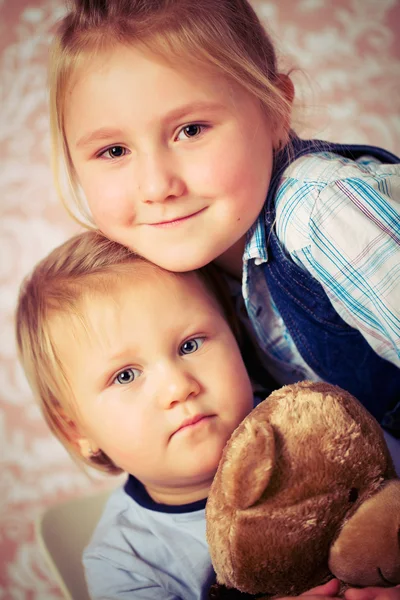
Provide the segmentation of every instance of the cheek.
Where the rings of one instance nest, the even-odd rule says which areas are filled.
[[[200,188],[206,197],[208,192],[211,198],[229,199],[229,214],[236,210],[240,215],[248,207],[250,201],[262,204],[264,202],[270,179],[272,167],[272,152],[262,154],[262,158],[252,151],[251,142],[246,143],[241,140],[231,140],[232,144],[220,146],[214,150],[202,164],[197,163],[196,175]]]
[[[146,416],[143,412],[128,394],[128,390],[123,392],[115,386],[108,388],[90,402],[86,402],[85,407],[80,411],[86,433],[94,438],[101,439],[102,443],[106,444],[109,439],[113,444],[118,443],[119,436],[125,439],[130,436],[136,438],[141,429]]]
[[[114,403],[113,407],[108,410],[98,410],[96,415],[89,419],[88,434],[105,453],[115,462],[120,465],[125,463],[130,458],[145,452],[146,440],[143,436],[144,431],[149,432],[152,423],[142,417],[144,416],[122,404]]]
[[[134,217],[134,203],[131,199],[129,192],[123,184],[110,178],[106,180],[101,180],[101,178],[82,178],[81,184],[92,215],[97,225],[102,227],[105,231],[111,224],[123,224]]]
[[[215,368],[213,376],[214,385],[218,386],[218,396],[221,398],[229,398],[233,395],[245,404],[249,401],[252,407],[253,397],[251,384],[246,369],[239,351],[236,347],[232,347],[229,353],[225,352],[219,358],[215,357],[214,364],[219,366]]]
[[[188,179],[191,182],[192,192],[207,198],[219,200],[220,199],[226,199],[231,202],[239,199],[245,190],[246,198],[249,193],[248,186],[251,180],[246,167],[243,163],[239,153],[234,151],[229,152],[224,149],[209,154],[204,161],[196,160],[195,164],[190,168],[190,174]]]

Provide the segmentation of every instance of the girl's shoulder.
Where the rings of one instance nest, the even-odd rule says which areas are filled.
[[[400,164],[383,164],[371,156],[366,155],[356,161],[344,158],[332,152],[321,152],[305,155],[294,161],[284,172],[275,197],[276,219],[276,230],[279,240],[289,253],[295,252],[311,244],[317,229],[331,237],[332,233],[345,229],[355,235],[359,232],[369,230],[372,236],[376,234],[376,228],[388,231],[390,235],[398,229],[400,200]]]
[[[400,163],[394,164],[385,164],[381,162],[376,158],[367,154],[356,160],[352,160],[339,155],[334,152],[323,151],[310,154],[306,154],[295,160],[287,167],[283,175],[282,181],[291,180],[313,185],[320,189],[337,181],[349,179],[359,179],[363,180],[389,178],[400,176]]]

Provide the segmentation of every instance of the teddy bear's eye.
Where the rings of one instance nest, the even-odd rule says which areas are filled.
[[[349,502],[354,503],[358,498],[358,492],[357,488],[351,488],[348,499]]]

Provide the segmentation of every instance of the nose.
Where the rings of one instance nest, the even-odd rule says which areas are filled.
[[[191,373],[186,370],[180,365],[169,365],[169,367],[161,378],[158,392],[159,402],[162,408],[167,410],[182,402],[196,398],[200,392],[201,386],[197,378]]]
[[[184,192],[185,188],[185,184],[181,175],[178,162],[170,150],[164,149],[161,151],[152,150],[142,154],[137,175],[138,188],[141,200],[146,204],[161,203],[165,201],[180,197]]]

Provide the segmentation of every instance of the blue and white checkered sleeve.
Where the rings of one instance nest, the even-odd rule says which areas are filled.
[[[377,354],[400,367],[400,165],[359,165],[354,163],[340,166],[338,175],[323,185],[320,180],[313,186],[309,180],[287,179],[280,190],[286,196],[277,203],[277,232],[282,244],[296,263],[309,271],[322,285],[336,311],[349,325],[359,330]]]

